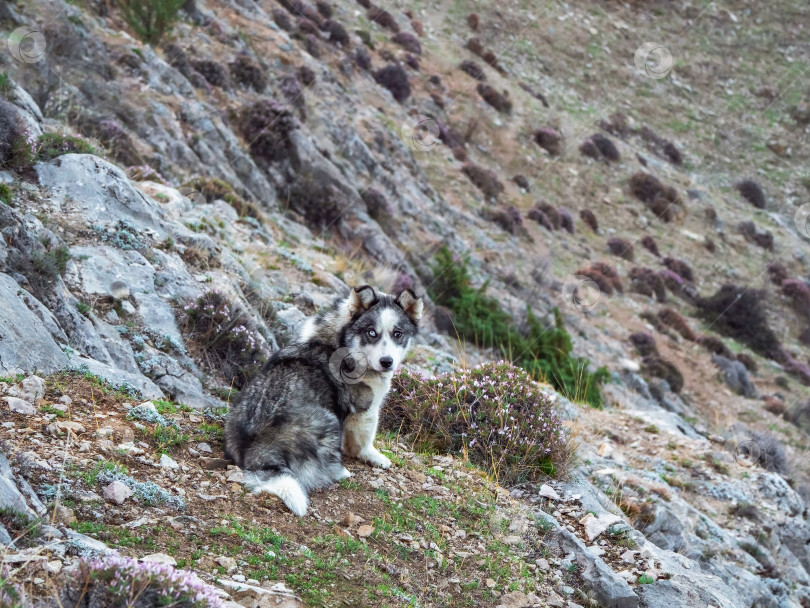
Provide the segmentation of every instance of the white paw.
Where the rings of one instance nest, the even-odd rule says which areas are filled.
[[[370,447],[361,451],[358,458],[374,467],[385,469],[391,468],[391,460],[381,453],[376,448]]]
[[[302,493],[298,494],[293,494],[282,497],[283,501],[292,513],[299,517],[302,517],[306,515],[308,505],[308,501],[306,495]]]
[[[339,481],[353,476],[353,473],[344,467],[340,473],[338,474],[337,479]]]

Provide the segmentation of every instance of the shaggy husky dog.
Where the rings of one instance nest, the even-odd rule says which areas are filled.
[[[274,353],[263,369],[243,390],[229,413],[225,428],[226,456],[246,471],[245,482],[255,492],[265,491],[278,496],[295,515],[305,515],[308,505],[307,491],[325,487],[350,475],[341,462],[343,452],[375,466],[386,468],[392,463],[373,446],[380,408],[389,389],[393,374],[404,358],[417,330],[423,307],[422,300],[407,290],[395,297],[364,286],[352,290],[347,299],[336,301],[333,306],[308,320],[296,342]]]

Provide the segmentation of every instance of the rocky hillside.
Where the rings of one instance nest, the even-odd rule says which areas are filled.
[[[810,149],[810,13],[799,1],[710,3],[622,2],[547,3],[187,0],[167,28],[143,20],[129,2],[41,0],[0,5],[0,204],[0,540],[3,544],[0,603],[55,605],[67,579],[105,580],[103,555],[133,576],[182,577],[203,603],[412,606],[810,606],[810,528],[807,523],[810,353]],[[508,359],[543,380],[541,399],[558,413],[570,456],[513,478],[472,456],[470,440],[448,453],[392,426],[380,438],[396,465],[385,473],[351,462],[352,480],[313,497],[313,515],[299,522],[272,499],[245,493],[240,472],[222,461],[221,425],[229,403],[270,352],[284,344],[306,316],[359,282],[425,293],[429,314],[405,371],[427,384],[489,360]],[[396,411],[423,411],[399,396]]]

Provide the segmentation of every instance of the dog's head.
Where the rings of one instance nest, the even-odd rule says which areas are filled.
[[[389,373],[397,369],[402,362],[418,330],[418,324],[423,312],[423,301],[410,290],[406,290],[395,296],[376,291],[367,285],[353,289],[349,297],[349,308],[353,320],[343,329],[342,344],[357,352],[365,359],[368,369],[380,373]]]

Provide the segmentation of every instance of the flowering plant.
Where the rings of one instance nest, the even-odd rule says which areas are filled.
[[[404,370],[394,377],[392,390],[382,415],[384,428],[410,434],[417,445],[439,452],[462,454],[465,458],[482,467],[504,484],[511,484],[561,473],[571,460],[574,450],[569,431],[563,424],[553,406],[555,393],[532,380],[528,372],[504,361],[486,363],[468,370],[462,369],[433,378],[425,378]]]

